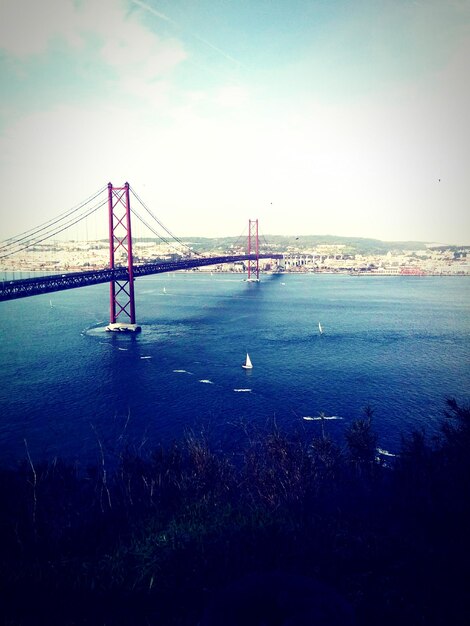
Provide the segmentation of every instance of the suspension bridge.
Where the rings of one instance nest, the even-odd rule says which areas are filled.
[[[135,279],[147,275],[199,268],[205,266],[244,262],[249,282],[259,282],[259,259],[280,259],[283,255],[260,250],[259,221],[249,219],[246,253],[217,256],[204,256],[196,252],[179,238],[172,234],[142,201],[127,182],[121,187],[114,187],[111,183],[79,205],[39,226],[7,240],[0,244],[0,261],[17,256],[21,253],[53,239],[98,212],[103,206],[107,206],[108,220],[109,260],[106,266],[85,271],[53,273],[47,275],[0,281],[0,301],[4,301],[105,283],[110,284],[110,313],[108,330],[120,332],[139,331],[140,327],[136,322],[135,291]],[[169,260],[156,259],[136,264],[133,252],[132,215],[140,221],[156,238],[169,246],[177,244],[179,253]],[[130,192],[147,214],[147,219],[131,207]],[[105,200],[101,197],[106,189]]]

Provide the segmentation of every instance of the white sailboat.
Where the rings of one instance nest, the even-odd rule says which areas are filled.
[[[320,322],[318,323],[319,333],[322,334],[323,334],[323,330]]]
[[[253,367],[251,360],[248,353],[247,352],[246,358],[246,362],[241,366],[245,369],[252,369]]]

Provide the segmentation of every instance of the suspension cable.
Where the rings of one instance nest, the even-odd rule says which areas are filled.
[[[105,200],[88,210],[88,212],[73,220],[68,222],[64,225],[53,232],[50,232],[46,235],[40,239],[36,239],[33,241],[27,243],[22,247],[17,248],[10,251],[2,255],[0,255],[0,259],[2,259],[17,253],[21,252],[50,238],[54,236],[59,234],[68,228],[76,224],[82,220],[85,219],[95,212],[107,203],[107,198]]]
[[[153,213],[145,204],[136,193],[132,187],[131,190],[134,196],[138,201],[141,205],[158,224],[168,235],[183,247],[189,250],[191,254],[194,254],[198,256],[202,256],[198,252],[193,250],[185,243],[179,238],[172,233]]]
[[[146,226],[150,231],[156,235],[156,237],[166,244],[176,252],[178,253],[180,252],[174,245],[171,241],[162,236],[150,225],[133,209],[131,209],[132,214]]]
[[[264,244],[269,251],[270,245],[265,236],[264,233],[261,233],[261,237],[264,243]]]
[[[14,247],[18,246],[22,241],[36,237],[41,232],[54,227],[78,211],[97,198],[107,188],[105,186],[84,201],[68,210],[56,217],[49,220],[38,226],[28,230],[16,236],[11,237],[0,244],[0,251],[13,246]],[[49,235],[44,238],[47,238],[52,235]]]
[[[242,246],[242,242],[246,236],[248,228],[249,227],[245,227],[245,228],[241,234],[239,235],[237,239],[232,245],[234,248],[238,246]]]

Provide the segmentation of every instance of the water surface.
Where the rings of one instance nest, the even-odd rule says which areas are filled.
[[[326,428],[339,438],[349,422],[361,414],[364,406],[372,405],[382,448],[397,450],[401,434],[422,427],[435,432],[447,397],[451,396],[462,402],[470,400],[470,278],[463,277],[352,277],[344,275],[289,275],[265,277],[260,284],[247,284],[237,275],[192,272],[144,277],[136,282],[138,320],[144,329],[139,336],[104,333],[108,312],[108,285],[101,285],[0,303],[0,361],[3,373],[0,394],[0,456],[8,464],[25,455],[25,442],[35,458],[59,456],[88,459],[97,453],[97,437],[108,446],[125,441],[151,444],[179,437],[188,428],[210,423],[220,436],[230,438],[238,421],[260,424],[273,417],[286,429],[301,423],[314,434],[319,434],[319,421],[302,419],[323,413],[344,418],[327,422]],[[248,351],[255,367],[250,372],[241,368]],[[325,331],[319,335],[318,321]]]

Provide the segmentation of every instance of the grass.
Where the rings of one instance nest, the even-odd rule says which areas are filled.
[[[370,409],[348,429],[343,446],[324,435],[309,440],[303,433],[282,433],[273,421],[267,429],[245,431],[236,454],[214,449],[208,436],[189,433],[183,441],[142,454],[129,448],[122,453],[118,464],[109,471],[104,452],[99,464],[84,471],[59,460],[35,464],[29,455],[15,470],[0,470],[0,595],[4,625],[57,624],[201,625],[213,626],[206,608],[216,603],[225,611],[224,626],[237,623],[234,616],[248,596],[238,582],[254,575],[262,576],[296,576],[326,588],[354,611],[357,624],[412,625],[465,624],[470,611],[464,576],[469,558],[470,409],[449,400],[440,438],[431,442],[419,431],[403,441],[401,453],[391,468],[375,461],[376,438]],[[282,624],[262,617],[261,592],[258,607],[251,597],[250,613],[253,624]],[[225,591],[238,584],[232,596]]]

